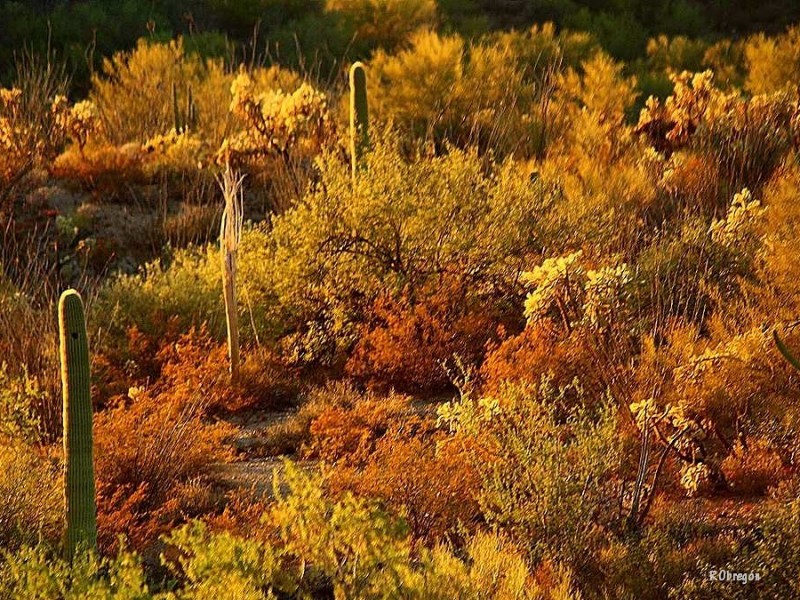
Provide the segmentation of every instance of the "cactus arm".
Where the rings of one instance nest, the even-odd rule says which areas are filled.
[[[780,338],[777,331],[773,331],[773,336],[775,343],[777,347],[780,352],[784,357],[796,370],[800,371],[800,361],[795,357],[784,343]]]
[[[60,357],[63,400],[63,431],[65,483],[65,515],[66,521],[64,541],[64,548],[67,558],[71,559],[78,548],[95,549],[97,537],[92,427],[92,407],[90,389],[89,353],[83,305],[80,295],[74,290],[67,290],[62,295],[59,302]]]

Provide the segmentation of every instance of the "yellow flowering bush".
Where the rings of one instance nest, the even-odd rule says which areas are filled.
[[[143,145],[143,151],[146,155],[145,171],[152,175],[162,172],[188,172],[202,168],[210,160],[210,152],[203,140],[189,131],[178,132],[173,129],[164,135],[158,135],[146,141]]]

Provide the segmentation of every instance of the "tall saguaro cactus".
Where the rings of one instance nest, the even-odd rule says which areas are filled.
[[[362,166],[363,155],[369,146],[368,109],[365,66],[360,62],[356,62],[351,66],[349,74],[350,90],[350,136],[352,171],[354,183],[358,169]]]
[[[60,339],[60,355],[63,403],[63,437],[65,464],[65,507],[66,521],[64,547],[67,558],[71,559],[79,546],[89,549],[95,549],[97,535],[94,470],[93,461],[92,410],[90,387],[90,373],[88,344],[83,304],[80,295],[70,288],[61,295],[58,308]]]

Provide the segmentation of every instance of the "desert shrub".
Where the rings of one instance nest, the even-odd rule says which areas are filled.
[[[444,539],[456,539],[468,532],[472,532],[481,518],[477,495],[480,487],[480,478],[474,455],[458,441],[437,438],[427,439],[417,436],[410,436],[406,426],[394,425],[392,429],[375,442],[373,450],[361,468],[342,465],[331,467],[326,474],[326,483],[334,494],[346,488],[359,496],[378,499],[392,512],[402,516],[409,526],[412,538],[433,545]]]
[[[728,484],[733,491],[743,494],[763,494],[770,487],[778,483],[783,476],[784,466],[780,455],[764,440],[755,439],[748,441],[746,445],[740,442],[736,443],[732,451],[721,464],[721,470]]]
[[[501,310],[496,309],[491,301],[470,298],[468,290],[457,284],[444,282],[433,286],[433,292],[422,291],[417,300],[411,300],[406,293],[396,300],[390,297],[380,297],[367,315],[367,324],[362,327],[354,349],[346,365],[346,372],[373,385],[411,391],[444,389],[449,385],[448,366],[453,360],[461,360],[466,366],[481,363],[485,346],[497,337],[497,330],[504,319]]]
[[[410,37],[410,47],[391,55],[379,49],[370,63],[370,77],[377,83],[369,87],[370,105],[379,119],[392,122],[402,131],[417,137],[431,136],[437,142],[448,140],[462,147],[475,142],[483,149],[493,148],[501,157],[515,152],[523,156],[539,152],[545,124],[537,110],[541,108],[532,86],[526,86],[523,67],[517,63],[510,42],[466,44],[458,35],[442,36],[432,31],[419,31]]]
[[[313,585],[314,573],[328,580],[335,596],[352,597],[374,597],[386,586],[400,584],[403,571],[409,567],[408,557],[410,549],[403,524],[390,518],[374,506],[347,494],[335,503],[324,498],[321,486],[313,476],[306,475],[294,466],[287,465],[283,479],[287,492],[279,495],[280,500],[269,516],[269,520],[277,529],[281,545],[288,554],[305,560],[309,566],[304,583]]]
[[[671,439],[678,434],[672,449],[681,473],[681,484],[690,496],[710,493],[728,487],[743,493],[761,491],[783,479],[782,458],[797,438],[797,413],[785,409],[786,395],[793,386],[785,377],[784,366],[778,364],[778,357],[770,339],[756,328],[714,344],[704,342],[673,360],[663,393],[631,406],[632,411],[640,420],[646,417],[660,439]],[[734,483],[727,480],[726,474],[732,474]]]
[[[212,204],[192,203],[182,203],[177,212],[165,216],[162,226],[165,242],[175,248],[182,248],[193,245],[202,245],[210,242],[218,236],[222,211],[220,207]]]
[[[614,541],[598,555],[606,575],[601,583],[595,582],[592,588],[611,597],[635,597],[644,600],[655,600],[668,597],[673,590],[679,587],[688,574],[708,578],[708,571],[698,571],[698,564],[722,565],[735,558],[740,536],[747,530],[747,525],[725,521],[717,522],[707,517],[710,506],[696,503],[678,503],[657,500],[653,508],[652,521],[641,535]]]
[[[364,44],[371,48],[381,47],[387,49],[393,48],[402,42],[414,31],[420,28],[434,25],[436,21],[437,3],[433,0],[326,0],[325,11],[337,14],[354,30],[355,40],[360,44]]]
[[[82,554],[69,562],[45,545],[27,547],[15,554],[5,553],[0,562],[0,598],[6,599],[19,598],[38,598],[42,600],[53,600],[85,598],[134,598],[146,600],[156,597],[149,592],[141,559],[136,555],[123,549],[113,559],[102,558],[93,553]]]
[[[751,93],[760,94],[777,92],[784,89],[795,81],[800,71],[800,30],[796,27],[789,27],[785,33],[770,37],[761,32],[749,38],[744,45],[744,52],[747,69],[747,76],[744,87]]]
[[[116,53],[113,57],[104,59],[102,72],[93,76],[91,98],[97,107],[106,140],[114,146],[133,142],[140,143],[178,128],[173,104],[173,88],[177,96],[177,104],[182,107],[188,100],[189,93],[196,104],[198,133],[213,145],[219,145],[231,126],[227,93],[232,77],[226,73],[221,60],[204,60],[194,53],[186,53],[182,38],[166,43],[153,43],[142,38],[133,51]]]
[[[164,541],[177,552],[177,558],[167,562],[173,572],[178,575],[182,584],[177,598],[208,598],[214,596],[233,596],[239,598],[274,598],[273,591],[288,591],[292,589],[291,580],[287,574],[282,573],[281,552],[269,544],[259,540],[244,539],[225,532],[211,534],[203,522],[196,522],[172,532]]]
[[[800,562],[797,541],[800,534],[800,508],[797,499],[782,503],[776,503],[767,507],[757,520],[757,529],[753,528],[739,538],[734,555],[731,559],[715,563],[704,561],[684,577],[683,582],[672,591],[671,598],[705,599],[716,598],[730,599],[792,597],[799,592],[796,580],[785,575],[797,569]],[[744,584],[740,581],[715,581],[708,576],[710,570],[721,572],[758,574],[759,579],[749,581]]]
[[[490,349],[480,371],[484,387],[488,392],[495,393],[506,383],[536,383],[545,375],[552,377],[555,382],[562,385],[572,382],[576,377],[580,377],[586,389],[601,391],[604,387],[586,345],[595,342],[591,337],[576,334],[567,336],[546,326],[528,325],[521,333],[509,337]]]
[[[408,396],[393,394],[387,397],[382,397],[370,392],[361,394],[351,387],[334,386],[326,401],[326,405],[317,417],[311,422],[309,431],[310,439],[307,450],[308,456],[331,462],[341,461],[353,465],[360,465],[367,461],[378,441],[391,429],[413,432],[430,425],[414,413]]]
[[[11,286],[9,282],[0,294],[0,350],[4,357],[0,370],[0,431],[9,432],[13,429],[30,441],[51,442],[61,436],[62,426],[61,384],[58,367],[57,327],[54,305],[50,303],[51,289],[41,259],[36,259],[32,265],[23,268],[24,259],[16,264],[27,272],[15,274],[21,286]],[[42,335],[29,335],[35,330]]]
[[[9,550],[13,550],[24,544],[34,544],[41,539],[56,541],[61,532],[63,517],[63,499],[61,491],[61,477],[59,465],[47,455],[46,450],[0,431],[0,547]]]
[[[245,598],[320,597],[379,599],[385,597],[387,588],[398,591],[404,598],[442,600],[450,598],[506,600],[510,598],[537,600],[553,597],[578,598],[569,571],[556,567],[546,583],[535,580],[519,550],[504,535],[482,532],[471,538],[462,556],[443,545],[414,552],[404,524],[386,514],[377,505],[346,494],[333,501],[323,494],[323,477],[287,464],[276,501],[264,515],[260,535],[243,537],[226,532],[213,532],[202,523],[192,522],[164,537],[165,549],[162,560],[172,576],[167,588],[148,582],[141,557],[122,547],[114,558],[99,558],[94,554],[81,554],[69,564],[45,546],[27,547],[14,554],[5,551],[0,559],[0,598],[34,597],[49,600],[84,597],[160,599],[175,598],[190,600],[222,594]]]
[[[223,322],[221,296],[219,291],[220,265],[210,248],[207,253],[195,248],[175,251],[168,265],[156,260],[143,266],[137,275],[121,275],[109,279],[100,291],[97,303],[98,314],[109,315],[107,327],[113,332],[108,338],[110,344],[118,343],[128,329],[133,326],[146,335],[155,339],[163,336],[172,317],[178,320],[177,330],[187,331],[192,325],[199,326],[206,321],[212,335],[220,335]]]
[[[710,224],[700,218],[684,216],[677,231],[666,231],[656,236],[637,258],[637,264],[631,268],[637,274],[638,284],[633,289],[631,299],[633,311],[641,317],[640,326],[643,331],[652,331],[653,326],[660,322],[659,330],[663,330],[676,317],[700,325],[706,324],[717,309],[725,307],[748,287],[760,281],[765,249],[764,233],[766,214],[763,205],[746,189],[735,195],[724,218],[716,219]]]
[[[668,156],[677,150],[684,149],[706,155],[720,168],[715,195],[704,200],[713,209],[719,210],[719,200],[745,187],[758,192],[784,160],[793,145],[792,121],[797,105],[796,97],[785,91],[758,95],[745,100],[738,92],[723,93],[713,86],[713,72],[693,74],[686,72],[672,77],[675,87],[673,94],[663,104],[651,97],[641,112],[637,131],[645,134],[656,149]]]
[[[389,516],[374,504],[346,493],[333,502],[322,494],[322,480],[318,476],[308,475],[288,464],[283,482],[287,488],[267,518],[267,522],[276,528],[279,543],[288,559],[302,559],[306,567],[302,573],[298,591],[307,593],[312,589],[339,597],[380,598],[389,587],[411,598],[475,598],[538,597],[538,586],[534,586],[521,557],[507,541],[492,535],[475,538],[468,551],[469,561],[462,562],[443,546],[430,553],[423,550],[417,561],[412,558],[412,548],[405,524]]]
[[[623,64],[616,62],[603,52],[598,52],[581,63],[579,69],[568,68],[562,76],[558,86],[559,94],[575,103],[578,109],[586,109],[596,120],[613,125],[620,122],[637,97],[635,77],[625,77],[623,73]]]
[[[121,274],[105,281],[98,295],[96,306],[98,314],[111,315],[105,319],[108,335],[104,338],[111,347],[125,338],[125,332],[134,326],[143,334],[157,340],[170,332],[187,332],[192,326],[199,327],[205,323],[211,336],[220,340],[224,338],[224,310],[221,291],[221,262],[217,245],[174,250],[161,259],[145,264],[136,275]],[[273,280],[274,274],[267,266],[271,261],[268,235],[264,226],[251,226],[244,229],[240,246],[238,264],[242,338],[248,340],[257,338],[271,339],[284,329],[284,320],[276,303]]]
[[[715,74],[715,79],[718,85],[724,89],[729,89],[737,87],[741,87],[746,75],[744,40],[731,40],[723,39],[709,46],[703,59],[703,68],[710,68]]]
[[[159,379],[155,386],[163,395],[174,398],[176,402],[191,401],[195,398],[202,398],[204,411],[212,414],[236,412],[243,409],[264,408],[276,405],[291,395],[296,386],[291,377],[292,371],[280,362],[269,350],[255,348],[245,355],[238,380],[232,384],[227,355],[227,346],[209,338],[206,331],[201,328],[182,335],[174,342],[163,344],[155,357],[160,366]]]
[[[312,435],[311,427],[315,420],[326,411],[342,409],[351,410],[364,396],[350,381],[332,379],[322,384],[310,386],[299,395],[297,410],[292,412],[286,419],[268,426],[265,431],[267,442],[264,452],[272,455],[308,453]]]
[[[800,183],[800,172],[794,166],[777,173],[764,190],[763,201],[767,209],[765,216],[765,244],[764,260],[759,271],[759,279],[769,284],[763,286],[759,299],[765,318],[772,320],[793,320],[798,312],[796,292],[798,283],[797,265],[794,259],[798,251],[796,234],[800,227],[798,208],[792,200]]]
[[[144,156],[140,146],[133,144],[118,146],[103,144],[92,145],[82,150],[71,148],[57,157],[52,166],[53,175],[83,190],[91,192],[97,197],[112,201],[128,199],[130,192],[130,185],[144,184],[147,180],[144,170]]]
[[[272,235],[275,291],[281,304],[295,313],[295,327],[307,322],[342,338],[347,326],[380,295],[407,289],[412,295],[427,282],[450,273],[469,287],[492,286],[499,293],[509,293],[516,288],[516,275],[526,254],[535,250],[539,242],[537,224],[549,207],[549,191],[541,185],[531,185],[523,170],[513,162],[489,166],[489,175],[476,153],[453,150],[443,157],[403,160],[395,143],[378,143],[367,157],[368,166],[354,189],[348,166],[329,154],[321,164],[321,182],[299,205],[273,220]]]
[[[223,441],[230,435],[230,428],[222,424],[208,424],[203,421],[203,397],[180,398],[181,390],[176,391],[175,396],[153,393],[147,390],[133,388],[117,407],[105,410],[96,418],[96,464],[98,484],[98,528],[102,533],[101,545],[106,548],[113,547],[117,534],[124,533],[137,548],[164,532],[175,520],[180,519],[180,498],[175,496],[181,485],[198,477],[209,476],[212,465],[230,459],[230,451]]]
[[[166,541],[182,552],[179,559],[170,563],[180,582],[185,582],[182,592],[190,599],[193,592],[217,589],[218,582],[228,581],[232,589],[246,589],[257,598],[270,590],[291,597],[330,595],[337,598],[384,598],[387,586],[408,598],[447,599],[455,596],[467,599],[489,598],[504,600],[508,598],[544,599],[548,590],[534,581],[519,550],[503,535],[481,532],[470,539],[461,557],[444,545],[414,552],[403,522],[388,515],[375,504],[346,493],[335,499],[325,496],[323,477],[287,463],[276,502],[264,515],[261,536],[245,540],[226,533],[214,534],[201,524],[189,525],[171,535]],[[553,588],[562,587],[564,596],[571,599],[569,575],[560,570]]]
[[[569,68],[557,78],[552,110],[556,118],[552,128],[551,150],[538,167],[536,174],[545,183],[554,186],[558,192],[545,235],[552,253],[563,252],[591,244],[597,255],[624,252],[639,242],[641,235],[640,223],[645,212],[657,199],[657,190],[651,174],[653,168],[651,157],[641,152],[626,121],[626,113],[630,110],[637,95],[635,79],[624,75],[621,65],[599,52],[575,68]]]
[[[488,35],[489,39],[496,40],[500,45],[510,47],[513,55],[523,68],[526,80],[542,82],[562,68],[577,67],[599,49],[597,41],[590,33],[557,28],[553,22],[546,22],[539,24],[533,24],[526,30],[497,31]]]
[[[35,168],[45,166],[57,153],[64,140],[65,132],[52,111],[52,102],[67,92],[68,80],[63,67],[51,61],[51,56],[41,56],[25,51],[16,60],[15,78],[11,88],[0,88],[0,201],[3,205],[3,210],[7,210],[6,203],[12,196],[27,175]]]
[[[680,35],[671,38],[665,35],[650,39],[647,44],[647,58],[650,68],[663,71],[681,72],[686,70],[695,72],[702,70],[708,46],[706,42],[689,38]]]
[[[607,403],[586,397],[579,389],[556,388],[545,378],[537,385],[507,385],[496,396],[477,399],[467,397],[440,410],[440,418],[461,434],[473,436],[487,449],[491,460],[478,463],[483,481],[479,497],[480,506],[488,522],[501,528],[526,549],[531,560],[537,563],[548,556],[582,571],[587,576],[593,567],[591,555],[605,544],[603,530],[615,517],[613,483],[620,459],[620,444],[614,412]]]

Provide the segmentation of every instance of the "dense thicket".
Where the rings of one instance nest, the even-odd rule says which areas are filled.
[[[48,48],[67,59],[75,78],[77,94],[86,92],[90,73],[101,65],[102,58],[134,46],[138,38],[146,36],[163,41],[184,34],[188,45],[208,56],[266,59],[267,55],[281,64],[320,68],[327,74],[337,61],[365,58],[378,47],[390,47],[402,41],[398,28],[426,25],[471,36],[497,29],[525,29],[534,23],[553,21],[558,27],[591,32],[614,57],[629,60],[644,54],[648,38],[661,33],[711,39],[741,36],[760,31],[775,33],[800,20],[800,6],[792,0],[768,0],[756,3],[749,0],[491,0],[379,0],[77,0],[1,0],[0,11],[0,81],[9,82],[13,72],[14,55],[26,46],[41,53]]]

